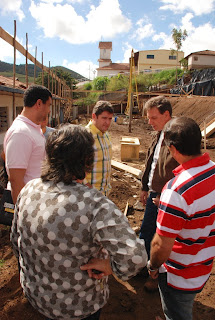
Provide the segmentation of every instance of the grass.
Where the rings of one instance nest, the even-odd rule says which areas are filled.
[[[20,79],[18,80],[24,83],[26,82],[26,78],[25,75],[16,73],[16,78]],[[4,71],[5,72],[0,72],[1,75],[7,77],[11,77],[11,78],[13,77],[13,73]],[[32,77],[28,77],[28,81],[29,83],[33,83],[34,82],[34,78]]]

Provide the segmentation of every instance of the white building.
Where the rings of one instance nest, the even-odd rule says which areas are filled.
[[[113,42],[99,42],[100,56],[100,58],[98,60],[99,64],[99,68],[97,68],[97,76],[105,76],[110,77],[116,75],[120,73],[122,74],[124,73],[128,74],[129,72],[129,63],[112,63],[111,59],[112,43]]]
[[[198,69],[211,68],[215,68],[215,51],[206,50],[204,51],[193,52],[184,58],[188,60],[188,69]]]

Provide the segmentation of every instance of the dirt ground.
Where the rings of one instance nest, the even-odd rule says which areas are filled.
[[[115,280],[114,277],[110,277],[109,283],[111,292],[109,301],[102,311],[101,320],[151,320],[158,316],[164,319],[160,302],[159,293],[148,293],[144,290],[143,286],[146,279],[141,275],[137,275],[126,284],[122,284]],[[25,319],[38,320],[43,320],[44,317],[34,310],[23,295],[19,282],[16,259],[13,255],[9,239],[9,228],[0,225],[0,320],[21,320]],[[139,199],[140,182],[137,178],[127,172],[112,169],[112,191],[109,198],[124,212],[127,202],[129,206],[127,216],[131,227],[135,229],[137,236],[145,210],[135,209]],[[113,145],[113,160],[121,161],[120,151],[121,149],[120,141],[122,136],[126,136],[139,137],[140,145],[139,159],[131,162],[126,162],[127,165],[143,170],[145,156],[150,143],[152,130],[148,124],[146,119],[134,114],[132,122],[132,132],[128,133],[128,121],[124,116],[124,123],[120,125],[113,122],[110,129]],[[184,115],[192,117],[201,125],[203,120],[210,116],[215,111],[215,97],[190,97],[186,98],[170,98],[173,108],[173,116]],[[212,273],[205,287],[201,293],[197,294],[194,304],[193,320],[211,320],[215,319],[215,308],[214,304],[215,298],[215,264]],[[207,140],[207,152],[209,152],[213,161],[215,161],[215,134]]]

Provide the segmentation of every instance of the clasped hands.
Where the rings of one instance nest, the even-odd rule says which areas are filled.
[[[110,259],[103,259],[93,258],[89,260],[87,264],[81,266],[80,268],[83,272],[85,270],[87,271],[90,278],[98,279],[102,279],[105,276],[112,274],[112,269],[110,263]],[[95,269],[96,271],[100,271],[100,273],[95,273]]]

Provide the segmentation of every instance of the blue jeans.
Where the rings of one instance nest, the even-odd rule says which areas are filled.
[[[150,247],[152,239],[156,231],[156,222],[157,218],[158,210],[157,206],[152,202],[152,198],[155,198],[157,195],[157,193],[151,191],[147,199],[145,212],[140,231],[139,239],[144,239],[145,243],[146,250],[148,255],[148,260],[150,257]]]
[[[83,320],[99,320],[101,312],[102,309],[99,309],[98,311],[93,314],[92,314],[86,318],[82,319]],[[48,320],[52,320],[50,319],[45,319]]]
[[[172,288],[167,286],[167,273],[160,273],[159,276],[159,288],[162,306],[163,310],[166,320],[192,320],[192,314],[193,304],[196,294],[197,293],[188,293],[178,290],[176,290]]]

